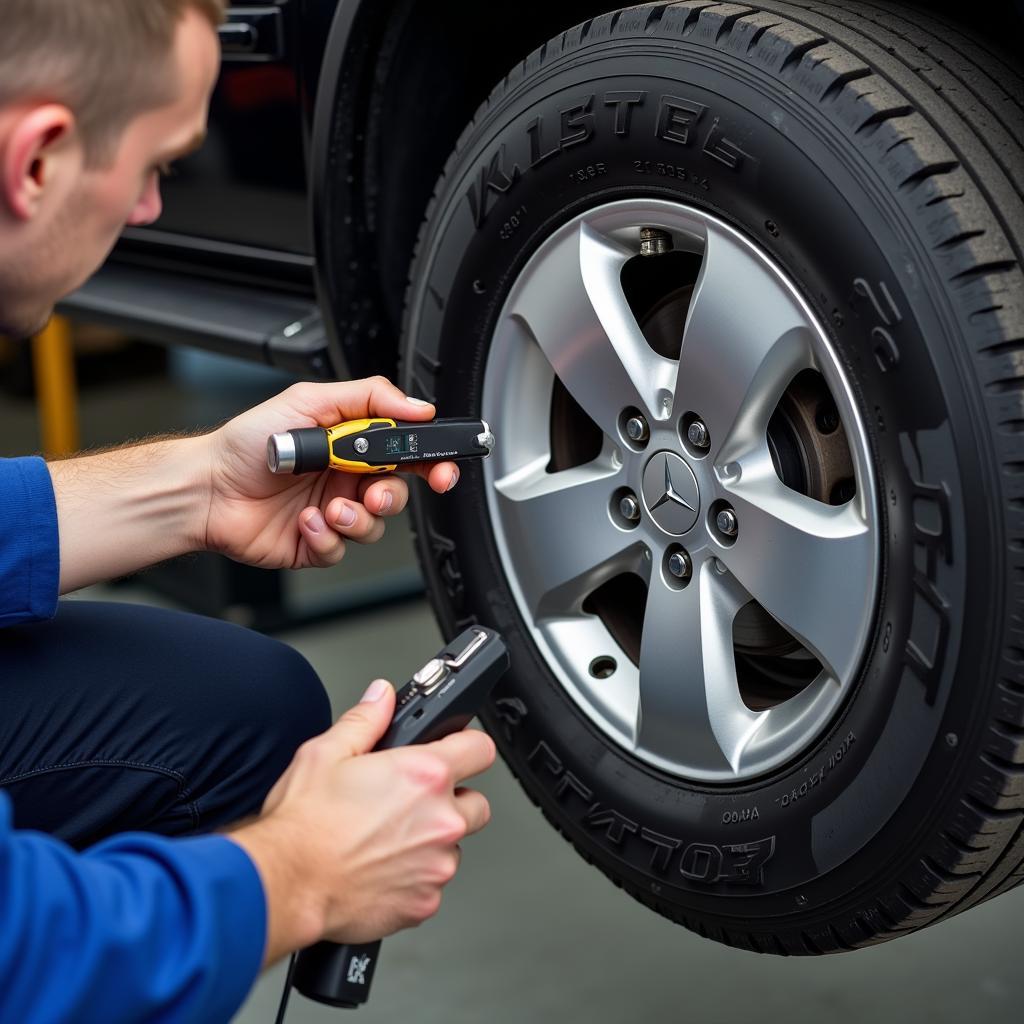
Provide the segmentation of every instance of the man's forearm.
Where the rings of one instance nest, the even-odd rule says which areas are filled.
[[[264,944],[265,906],[259,876],[246,856],[220,837],[198,837],[174,840],[134,833],[110,839],[79,855],[52,837],[40,833],[11,831],[10,801],[0,793],[0,1013],[2,1021],[108,1021],[173,1019],[227,1021],[237,1010],[256,977]]]
[[[60,539],[60,592],[64,594],[101,581],[116,578],[202,547],[209,504],[210,471],[207,441],[202,437],[189,437],[152,442],[48,464],[55,491]]]

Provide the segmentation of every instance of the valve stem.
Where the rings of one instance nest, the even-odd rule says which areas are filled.
[[[660,229],[651,227],[641,227],[640,232],[641,247],[640,251],[642,256],[653,256],[665,253],[673,249],[672,237],[666,232]]]

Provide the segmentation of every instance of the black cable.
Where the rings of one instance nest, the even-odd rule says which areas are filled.
[[[297,954],[293,952],[290,959],[281,999],[276,1019],[274,1024],[283,1024],[290,994],[297,958]]]

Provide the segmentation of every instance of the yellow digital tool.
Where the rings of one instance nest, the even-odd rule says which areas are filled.
[[[443,461],[487,457],[496,442],[486,422],[472,419],[444,419],[420,423],[400,422],[387,418],[371,418],[344,422],[332,427],[303,428],[272,435],[268,440],[267,450],[268,466],[274,474],[298,474],[322,471],[329,468],[348,473],[369,474],[392,472],[402,463]]]

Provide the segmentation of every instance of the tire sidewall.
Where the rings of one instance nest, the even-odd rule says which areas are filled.
[[[987,652],[984,626],[993,594],[989,548],[973,539],[990,535],[989,513],[962,496],[984,493],[986,461],[978,457],[978,418],[966,380],[956,321],[924,245],[923,219],[885,181],[884,168],[811,105],[770,77],[706,49],[626,37],[588,46],[534,74],[491,107],[452,166],[432,212],[412,281],[405,364],[405,386],[435,399],[444,415],[479,414],[489,346],[506,294],[530,255],[558,226],[592,206],[635,196],[678,200],[711,213],[743,232],[785,269],[830,335],[859,406],[877,478],[882,577],[872,642],[850,697],[825,734],[796,762],[746,786],[707,787],[679,781],[638,761],[606,738],[567,697],[540,657],[511,596],[492,535],[480,469],[466,469],[458,501],[420,494],[415,509],[420,548],[435,604],[448,631],[476,617],[507,634],[514,666],[489,707],[485,720],[523,784],[574,842],[630,888],[667,904],[721,916],[802,913],[851,890],[874,871],[913,856],[914,838],[924,836],[977,725]],[[625,119],[620,97],[644,94]]]

